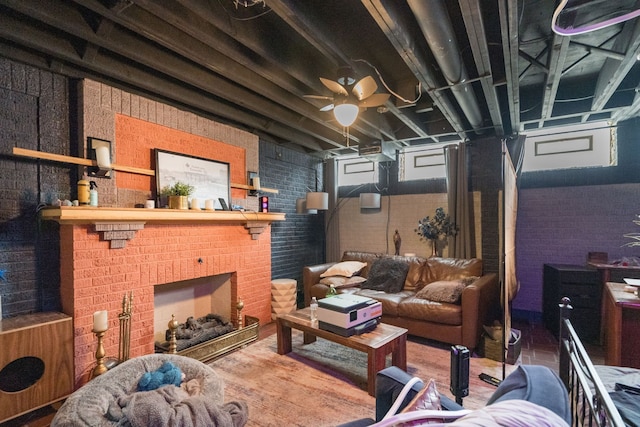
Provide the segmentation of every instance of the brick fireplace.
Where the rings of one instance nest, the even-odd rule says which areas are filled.
[[[221,274],[228,275],[231,283],[231,298],[229,310],[232,319],[237,318],[236,304],[240,299],[245,304],[241,314],[256,317],[264,324],[270,321],[271,242],[270,223],[275,220],[284,220],[284,214],[239,212],[172,212],[166,209],[107,209],[59,208],[42,210],[43,218],[60,222],[61,268],[61,296],[63,311],[74,318],[74,346],[75,386],[79,387],[87,381],[95,364],[96,339],[92,331],[94,311],[108,310],[109,328],[104,340],[107,357],[118,357],[118,316],[122,309],[122,298],[132,290],[134,294],[130,357],[154,353],[154,286]],[[109,240],[115,236],[126,239],[113,247]],[[117,231],[129,228],[135,229],[127,234]],[[176,318],[180,319],[182,313],[176,313]],[[153,215],[143,221],[145,215]]]

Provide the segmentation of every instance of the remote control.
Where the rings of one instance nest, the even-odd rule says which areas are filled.
[[[501,382],[502,381],[497,378],[484,373],[480,373],[479,377],[481,380],[497,387]]]

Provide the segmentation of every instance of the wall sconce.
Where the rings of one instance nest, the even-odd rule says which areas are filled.
[[[297,198],[296,203],[296,213],[299,214],[317,214],[317,210],[315,209],[307,209],[306,202],[306,198]]]
[[[380,209],[381,205],[381,195],[378,193],[360,193],[360,209]]]
[[[91,150],[91,158],[97,162],[97,167],[88,167],[88,173],[90,176],[97,177],[111,178],[111,161],[110,157],[111,151],[111,141],[88,137],[88,144]]]
[[[309,210],[328,210],[328,193],[324,192],[308,192],[306,196],[306,208]]]
[[[259,194],[260,189],[261,191],[260,179],[257,172],[248,171],[247,173],[248,175],[248,179],[249,185],[253,187],[253,189],[249,190],[248,193],[249,196],[258,196]]]

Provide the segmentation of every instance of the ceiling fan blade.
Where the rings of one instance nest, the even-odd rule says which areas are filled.
[[[370,76],[366,76],[357,82],[354,86],[352,90],[352,94],[360,101],[372,95],[378,88],[377,84],[374,79]]]
[[[328,96],[316,95],[303,95],[303,97],[311,99],[329,100],[333,100],[333,97]]]
[[[389,98],[391,94],[383,93],[378,93],[370,96],[366,98],[359,102],[358,106],[365,108],[372,107],[376,107],[385,104]]]
[[[319,110],[324,112],[332,110],[334,108],[334,104],[332,103],[333,104],[329,104],[321,108]]]
[[[346,96],[349,94],[348,93],[344,87],[335,81],[320,77],[320,81],[329,89],[333,92],[342,95]]]

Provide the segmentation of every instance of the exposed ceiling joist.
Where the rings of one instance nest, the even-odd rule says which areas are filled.
[[[262,138],[326,157],[354,151],[354,145],[382,139],[403,146],[471,139],[493,135],[497,137],[544,127],[553,127],[605,118],[613,121],[639,116],[640,108],[636,88],[640,86],[640,19],[632,19],[601,29],[571,36],[556,36],[550,28],[556,2],[533,0],[444,1],[330,0],[317,1],[275,0],[238,6],[231,0],[166,0],[48,0],[46,8],[38,0],[0,0],[0,54],[77,78],[88,76],[260,134]],[[334,99],[318,78],[334,79],[339,66],[351,66],[361,78],[369,74],[377,83],[380,92],[392,93],[392,98],[379,108],[366,107],[346,133],[330,112],[319,111],[327,103],[304,95]],[[597,3],[569,0],[569,11],[560,12],[560,23],[574,27],[640,8],[640,0],[624,0]]]

